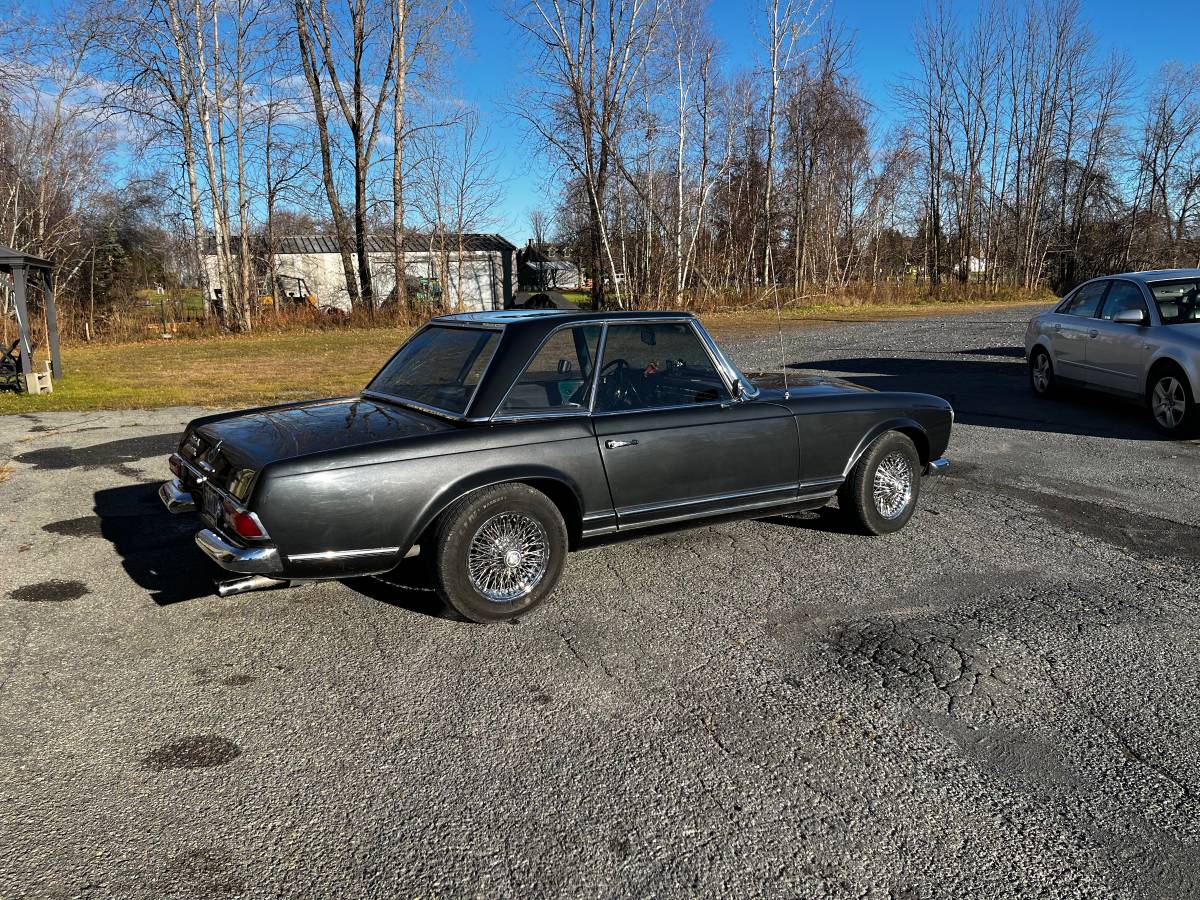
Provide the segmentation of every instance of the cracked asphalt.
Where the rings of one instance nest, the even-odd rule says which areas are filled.
[[[1158,440],[1140,409],[1084,394],[1043,402],[1028,394],[1020,348],[1026,308],[982,313],[876,323],[830,323],[786,332],[789,373],[830,372],[874,387],[928,390],[949,397],[957,411],[952,474],[931,485],[909,527],[889,539],[845,535],[830,512],[709,527],[598,547],[570,556],[561,586],[546,605],[514,626],[475,626],[448,617],[411,566],[386,580],[316,584],[220,599],[210,594],[214,571],[190,543],[196,522],[161,511],[154,492],[190,409],[0,417],[0,463],[12,466],[0,497],[0,897],[349,896],[1187,897],[1200,895],[1200,757],[1197,658],[1200,653],[1200,444]],[[779,369],[774,335],[718,334],[744,369]]]

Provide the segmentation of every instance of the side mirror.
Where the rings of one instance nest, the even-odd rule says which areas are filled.
[[[1115,315],[1112,321],[1122,324],[1130,324],[1142,326],[1147,324],[1147,315],[1145,310],[1140,308],[1133,308],[1123,310]]]

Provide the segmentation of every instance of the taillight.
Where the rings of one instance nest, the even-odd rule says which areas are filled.
[[[230,524],[239,536],[250,539],[264,538],[266,534],[259,524],[257,518],[250,512],[237,512],[231,518]]]
[[[267,533],[255,513],[240,509],[225,501],[222,506],[226,523],[239,536],[246,539],[262,539],[268,537]]]
[[[172,454],[169,459],[169,466],[172,473],[177,477],[182,477],[182,467],[180,459],[177,455]]]

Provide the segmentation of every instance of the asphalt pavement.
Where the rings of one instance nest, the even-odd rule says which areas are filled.
[[[7,416],[1,419],[0,570],[0,897],[338,896],[805,897],[1200,897],[1200,575],[1200,444],[1159,440],[1141,409],[1087,394],[1040,401],[1028,392],[1020,344],[1029,309],[1000,309],[967,315],[873,323],[825,323],[786,331],[787,372],[829,372],[873,387],[923,390],[949,397],[957,411],[950,475],[932,483],[909,527],[888,539],[845,534],[831,511],[714,526],[589,549],[569,557],[561,586],[547,604],[515,625],[475,626],[447,615],[414,569],[381,579],[307,585],[219,599],[210,592],[216,572],[190,542],[197,521],[165,514],[154,493],[191,409]],[[781,369],[774,335],[717,335],[746,370]]]

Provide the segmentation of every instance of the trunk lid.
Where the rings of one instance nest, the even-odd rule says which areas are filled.
[[[336,449],[429,434],[454,429],[453,423],[406,408],[362,397],[322,400],[283,407],[238,413],[198,426],[181,447],[184,456],[206,472],[217,486],[230,491],[241,472],[248,470],[256,473],[269,463]]]

